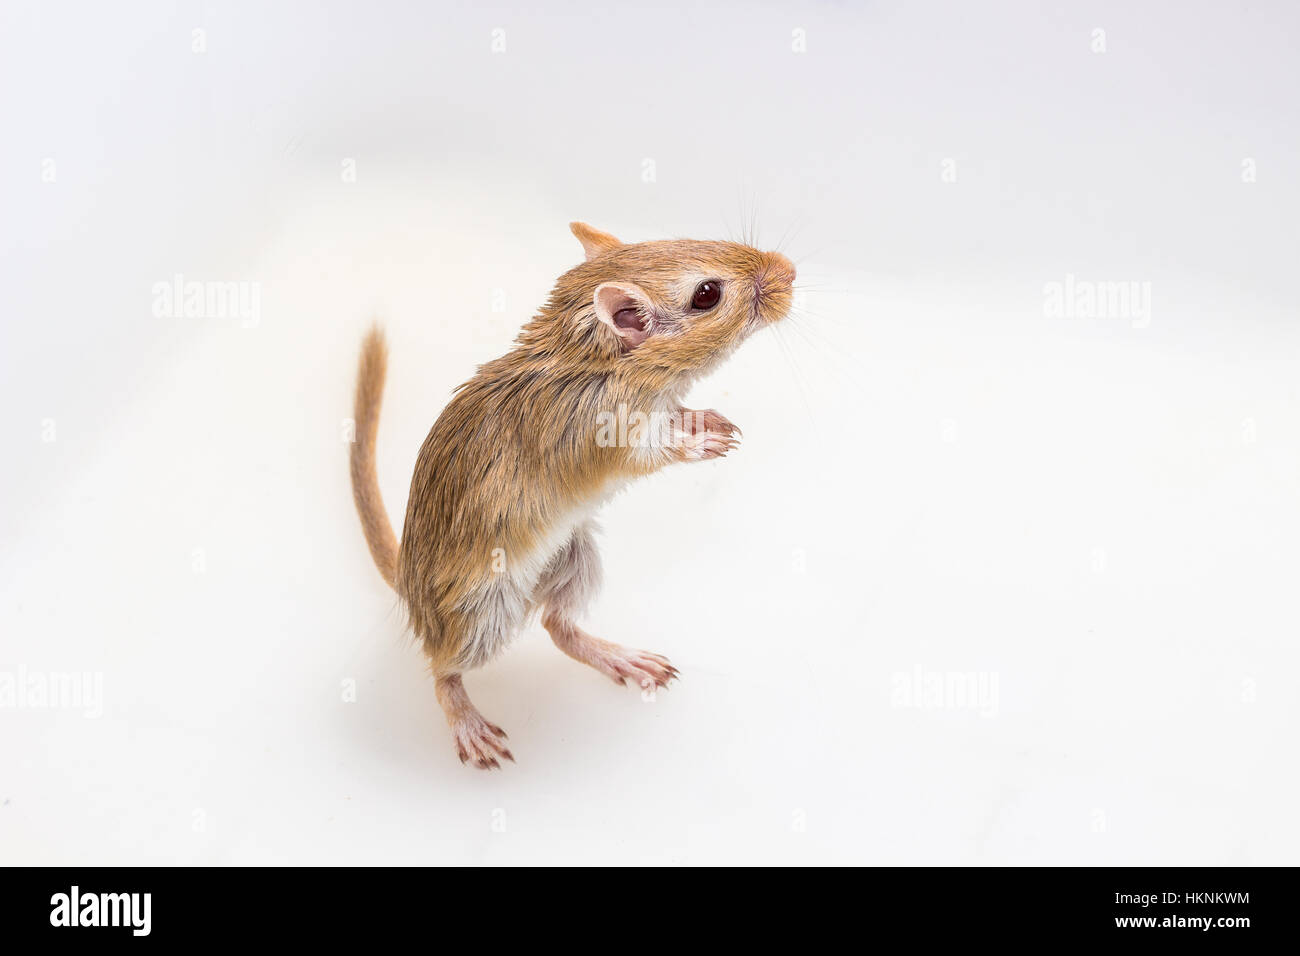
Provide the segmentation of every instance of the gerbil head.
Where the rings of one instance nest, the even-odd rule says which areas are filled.
[[[726,241],[669,240],[627,244],[584,223],[573,223],[570,228],[583,246],[586,261],[560,278],[544,313],[531,327],[538,334],[544,324],[553,350],[556,336],[577,338],[577,342],[617,371],[649,374],[666,388],[689,384],[689,380],[711,369],[754,331],[785,317],[791,307],[795,267],[784,255]]]

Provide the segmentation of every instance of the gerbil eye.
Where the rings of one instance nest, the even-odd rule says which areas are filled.
[[[711,309],[717,305],[721,296],[721,286],[719,282],[712,280],[708,280],[698,285],[691,300],[691,308],[703,311]]]

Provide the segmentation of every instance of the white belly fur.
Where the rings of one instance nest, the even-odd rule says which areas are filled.
[[[556,522],[548,535],[529,553],[519,556],[506,556],[504,568],[493,576],[492,582],[467,604],[466,613],[474,622],[457,662],[466,669],[483,666],[507,648],[536,607],[535,593],[540,578],[554,557],[569,541],[575,529],[590,518],[618,488],[611,488],[594,500],[573,509]]]

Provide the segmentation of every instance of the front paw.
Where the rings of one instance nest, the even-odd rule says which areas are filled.
[[[680,448],[683,459],[687,461],[699,461],[725,457],[727,453],[739,445],[739,440],[728,433],[725,434],[711,431],[703,431],[693,434],[684,436]]]
[[[700,410],[698,411],[682,409],[683,430],[691,434],[715,433],[722,436],[741,435],[741,430],[722,414],[713,409]]]

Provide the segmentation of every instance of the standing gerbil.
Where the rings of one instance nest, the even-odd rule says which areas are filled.
[[[680,240],[626,244],[581,222],[570,227],[585,249],[586,261],[561,276],[542,311],[522,329],[511,352],[480,367],[476,376],[458,389],[422,445],[415,468],[400,546],[384,509],[375,471],[375,440],[388,352],[378,327],[363,342],[355,404],[357,439],[350,456],[354,497],[371,553],[382,575],[404,601],[412,627],[430,657],[438,695],[461,757],[482,768],[499,767],[498,756],[513,760],[502,729],[486,720],[470,701],[460,675],[500,654],[535,608],[543,608],[542,622],[561,651],[622,683],[630,677],[643,687],[664,686],[678,673],[664,656],[623,647],[589,635],[575,622],[599,584],[600,566],[591,519],[599,505],[628,481],[673,463],[722,457],[737,444],[738,429],[718,412],[683,409],[681,399],[694,380],[720,363],[752,332],[788,314],[796,269],[785,256],[736,243]]]

